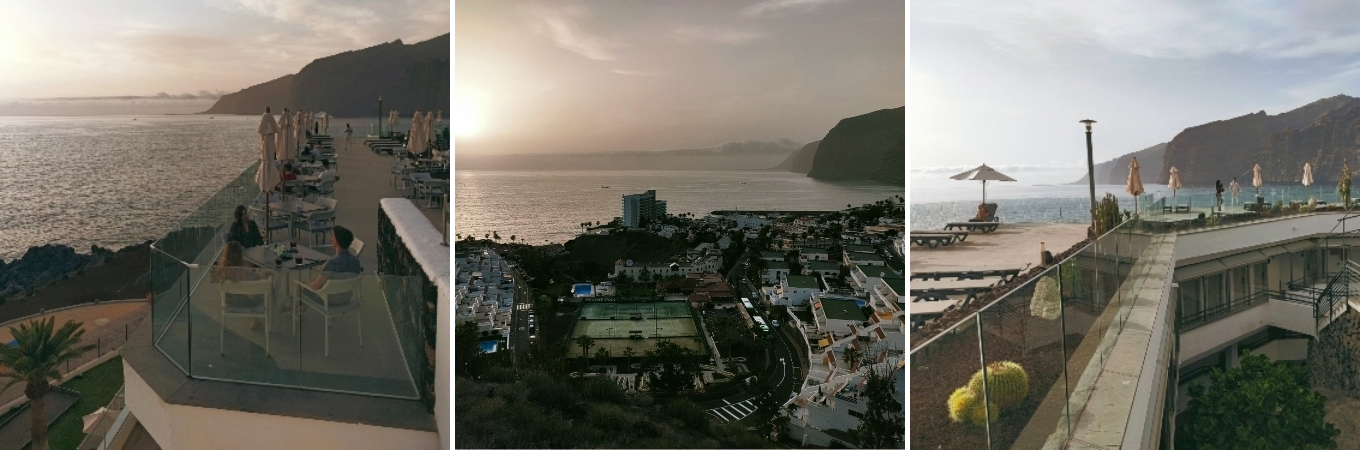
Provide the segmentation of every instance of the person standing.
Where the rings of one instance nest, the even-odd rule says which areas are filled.
[[[1238,205],[1240,201],[1239,198],[1240,186],[1236,178],[1237,177],[1233,177],[1229,185],[1229,191],[1231,195],[1232,202],[1234,205]]]
[[[347,152],[350,147],[350,142],[352,135],[352,130],[349,124],[346,124],[344,133],[345,143],[345,148]]]
[[[1222,212],[1222,208],[1224,187],[1220,180],[1216,180],[1215,185],[1215,193],[1216,203],[1220,212]]]

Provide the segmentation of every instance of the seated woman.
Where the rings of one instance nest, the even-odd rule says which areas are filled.
[[[234,219],[228,233],[228,240],[239,244],[244,248],[249,248],[261,245],[263,244],[263,237],[256,223],[248,217],[248,209],[243,205],[238,205],[234,212]]]
[[[269,271],[252,268],[244,260],[244,248],[240,243],[233,241],[227,243],[223,252],[222,258],[218,265],[212,268],[211,276],[213,283],[253,281],[268,279],[271,275]],[[252,309],[260,307],[264,300],[263,296],[252,296],[236,294],[227,294],[225,301],[229,308]],[[259,329],[259,318],[252,318],[251,330]]]

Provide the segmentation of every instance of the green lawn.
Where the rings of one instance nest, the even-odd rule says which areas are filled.
[[[80,397],[76,403],[61,416],[57,420],[49,430],[50,447],[55,450],[62,449],[75,449],[85,436],[82,430],[84,416],[93,412],[101,407],[107,406],[117,392],[123,385],[123,374],[120,356],[114,358],[95,367],[81,375],[67,382],[62,386],[80,393]]]

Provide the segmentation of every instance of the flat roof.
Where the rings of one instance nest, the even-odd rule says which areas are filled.
[[[813,270],[839,270],[840,264],[836,262],[826,261],[809,261],[805,266]]]
[[[859,261],[885,261],[882,257],[874,253],[863,253],[855,252],[848,256],[851,259]]]
[[[872,245],[851,244],[847,244],[843,246],[844,251],[850,253],[876,253],[876,249]]]
[[[773,270],[777,269],[782,270],[789,270],[789,266],[786,262],[778,261],[769,261],[766,265],[766,270]]]
[[[902,296],[905,292],[905,279],[898,277],[882,277],[883,281],[899,296]]]
[[[851,300],[828,298],[824,298],[821,302],[825,315],[829,319],[843,320],[861,322],[866,321],[867,317],[859,306],[855,301]]]
[[[774,257],[785,258],[786,254],[780,252],[774,251],[761,251],[761,258],[768,257]]]
[[[818,281],[815,277],[802,275],[790,275],[786,277],[788,287],[792,288],[813,289],[820,289],[821,287]]]
[[[801,247],[800,252],[826,253],[828,252],[825,248],[811,247]]]

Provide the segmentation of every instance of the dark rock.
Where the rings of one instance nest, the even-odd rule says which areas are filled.
[[[21,257],[9,262],[0,261],[0,299],[23,295],[29,295],[53,283],[64,280],[87,269],[120,255],[126,254],[148,246],[149,242],[127,246],[116,252],[93,245],[89,254],[79,254],[73,248],[63,245],[49,244],[31,247]]]
[[[807,144],[792,154],[779,165],[771,170],[779,170],[803,174],[808,174],[811,170],[816,153],[821,141],[819,140]]]
[[[849,180],[905,183],[905,107],[881,110],[841,120],[835,127],[831,129],[817,147],[808,177],[827,180]]]

